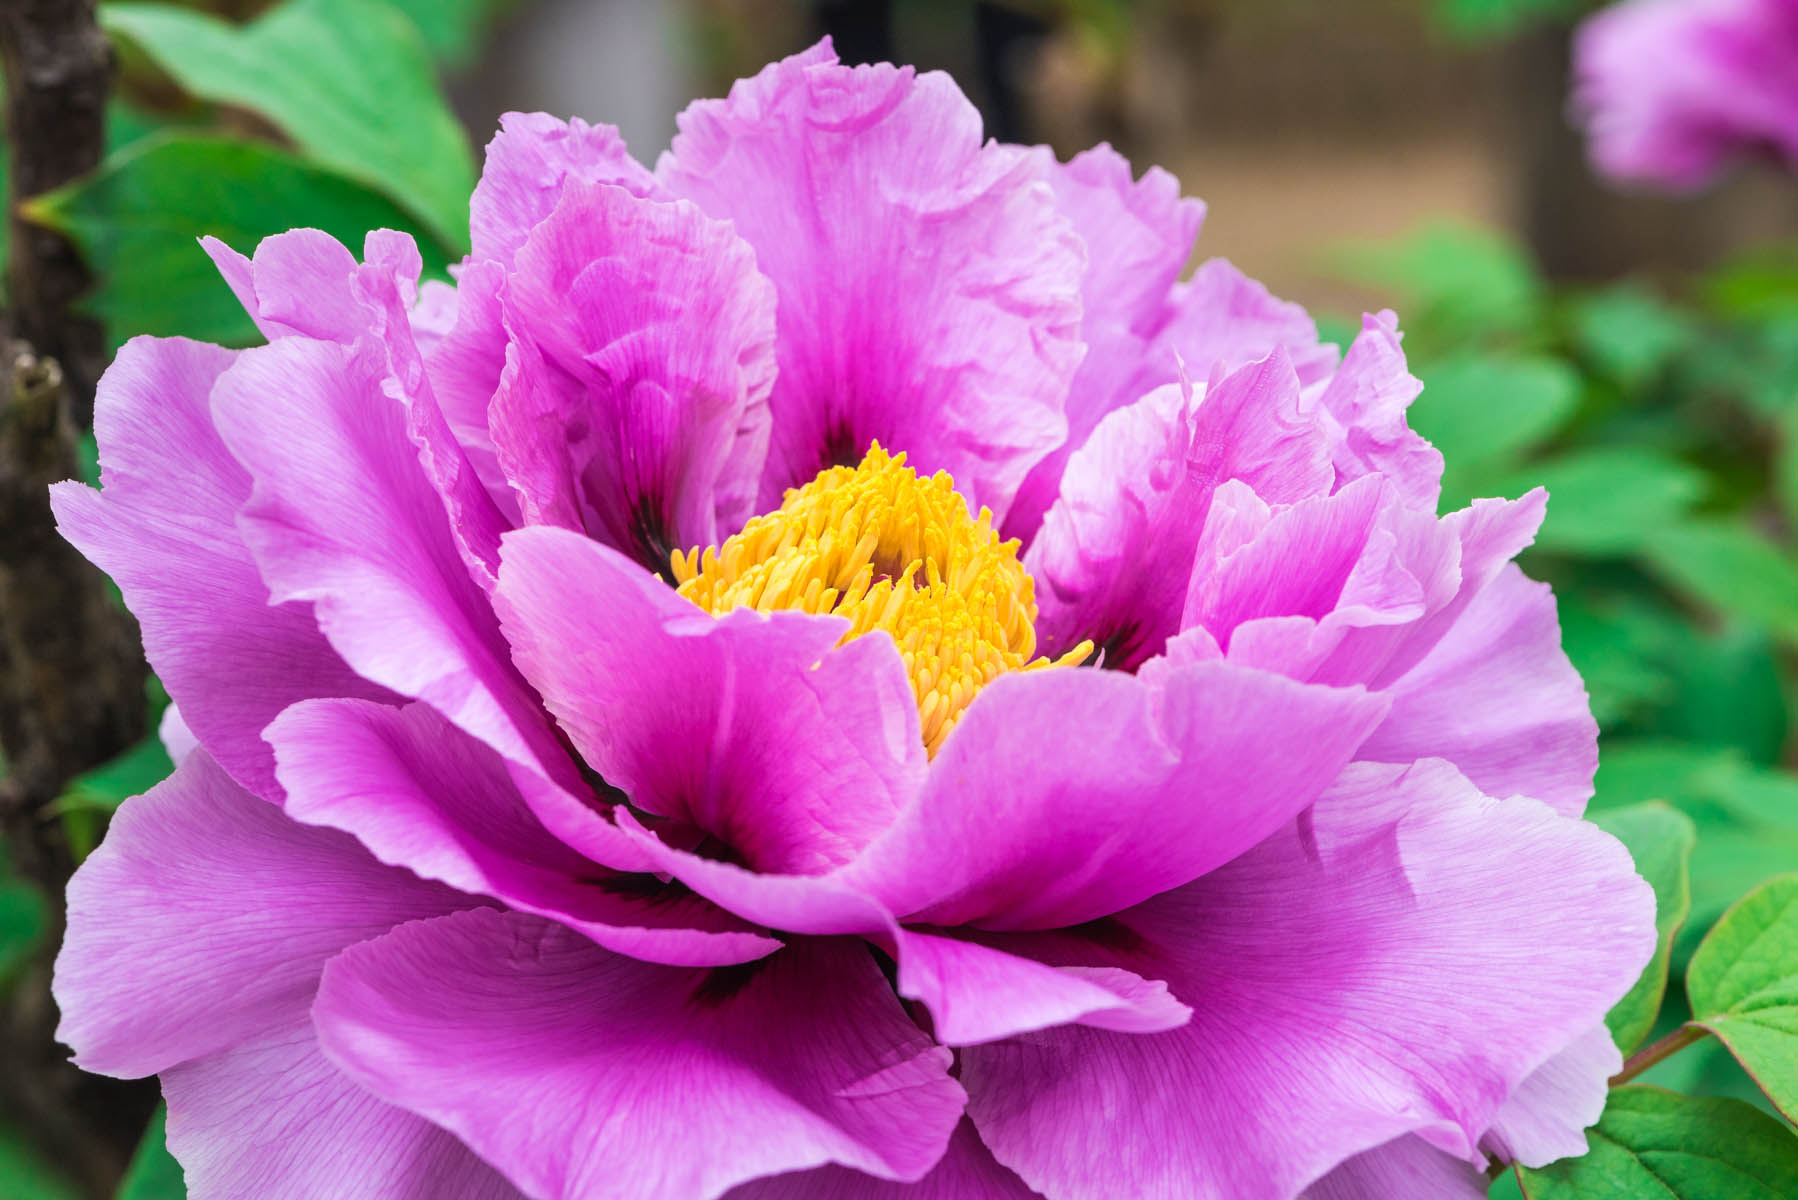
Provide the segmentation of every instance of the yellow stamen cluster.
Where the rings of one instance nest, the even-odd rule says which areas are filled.
[[[946,471],[920,479],[901,454],[890,455],[876,443],[858,466],[829,468],[803,487],[788,490],[780,509],[753,519],[720,547],[672,553],[672,570],[680,594],[715,615],[744,606],[764,612],[785,609],[844,616],[852,623],[844,641],[881,628],[891,634],[906,664],[918,705],[924,744],[933,756],[979,689],[1002,672],[1078,664],[1093,652],[1089,642],[1056,659],[1036,658],[1034,584],[1018,560],[1018,540],[1000,542],[986,508],[974,519]]]

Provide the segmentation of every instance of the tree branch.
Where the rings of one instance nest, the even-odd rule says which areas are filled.
[[[95,21],[95,0],[0,0],[0,66],[6,85],[6,134],[11,150],[9,186],[10,242],[9,294],[13,336],[23,339],[40,355],[60,362],[74,399],[73,416],[79,428],[91,425],[94,385],[104,365],[105,345],[99,323],[73,315],[70,307],[90,285],[90,277],[76,249],[58,234],[20,219],[18,201],[53,189],[94,169],[104,153],[106,102],[110,86],[111,56],[109,44]]]

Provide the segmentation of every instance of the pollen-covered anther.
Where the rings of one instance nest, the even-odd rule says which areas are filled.
[[[852,623],[844,641],[879,629],[890,633],[905,663],[918,704],[924,743],[933,756],[978,690],[1002,672],[1078,664],[1093,652],[1085,642],[1056,659],[1036,658],[1034,585],[1018,559],[1019,541],[999,541],[987,508],[972,516],[946,471],[924,478],[876,443],[858,466],[829,468],[803,487],[788,490],[780,509],[753,519],[720,547],[672,553],[672,569],[680,594],[715,615],[743,606],[765,611],[788,609],[843,616]]]

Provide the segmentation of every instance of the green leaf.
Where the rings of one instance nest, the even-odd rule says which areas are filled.
[[[1628,554],[1654,539],[1667,525],[1684,517],[1704,492],[1704,473],[1664,454],[1640,448],[1620,447],[1594,449],[1550,460],[1522,469],[1495,487],[1496,494],[1513,497],[1539,485],[1549,488],[1549,512],[1535,544],[1544,549],[1597,556]]]
[[[1447,348],[1525,332],[1540,324],[1544,310],[1544,288],[1530,260],[1514,242],[1493,231],[1465,225],[1441,224],[1426,227],[1396,242],[1350,245],[1335,254],[1339,271],[1348,278],[1396,292],[1402,298],[1413,351]]]
[[[0,873],[0,985],[7,983],[24,964],[28,962],[40,944],[48,927],[49,913],[45,899],[35,887],[26,882]]]
[[[424,222],[447,246],[460,252],[467,247],[468,200],[474,183],[474,157],[437,84],[426,43],[409,17],[383,0],[288,0],[242,28],[205,13],[158,4],[119,3],[101,6],[101,21],[110,34],[130,40],[194,96],[254,111],[286,134],[311,159],[381,191]]]
[[[9,1129],[0,1128],[0,1195],[9,1200],[77,1200],[79,1193],[22,1137]]]
[[[1595,594],[1591,589],[1573,589],[1557,596],[1564,649],[1586,684],[1594,717],[1605,730],[1643,710],[1666,702],[1672,697],[1673,675],[1663,662],[1665,646],[1677,635],[1677,619],[1632,595]]]
[[[462,66],[470,60],[495,16],[510,4],[512,0],[391,0],[414,21],[432,55],[449,66]]]
[[[1602,1120],[1589,1133],[1589,1153],[1538,1169],[1518,1169],[1527,1200],[1781,1200],[1798,1195],[1798,1138],[1775,1119],[1736,1100],[1680,1096],[1649,1087],[1629,1086],[1612,1090]]]
[[[1798,874],[1789,874],[1770,881],[1746,895],[1720,919],[1693,955],[1686,977],[1686,988],[1696,1022],[1722,1040],[1772,1101],[1789,1119],[1798,1116]]]
[[[181,1166],[168,1151],[166,1143],[166,1107],[159,1105],[148,1124],[114,1200],[185,1200],[187,1191]]]
[[[1697,832],[1689,817],[1664,804],[1647,804],[1595,813],[1592,820],[1628,847],[1639,874],[1653,887],[1655,893],[1657,942],[1655,954],[1631,989],[1606,1016],[1607,1024],[1617,1045],[1626,1056],[1640,1045],[1653,1026],[1665,995],[1672,943],[1690,908],[1689,862]]]
[[[1746,526],[1715,521],[1692,522],[1666,527],[1642,549],[1648,565],[1670,585],[1727,613],[1733,613],[1760,624],[1785,641],[1798,645],[1798,563]]]
[[[1573,413],[1579,394],[1579,380],[1567,365],[1556,360],[1535,357],[1465,354],[1418,369],[1425,387],[1408,412],[1409,424],[1442,451],[1447,465],[1443,483],[1445,507],[1458,507],[1477,494],[1494,495],[1494,480],[1524,452],[1552,435]]]
[[[1690,319],[1648,292],[1630,285],[1603,291],[1577,302],[1573,309],[1572,328],[1575,344],[1588,360],[1618,382],[1635,389],[1650,380],[1698,336]]]
[[[81,809],[93,809],[112,812],[126,799],[144,793],[168,776],[173,770],[173,765],[159,736],[153,732],[127,751],[102,765],[73,779],[55,803],[55,811],[66,812]]]
[[[1584,0],[1437,0],[1437,17],[1452,34],[1469,39],[1499,38],[1517,33],[1533,25],[1577,12]]]
[[[359,251],[364,234],[371,229],[396,228],[419,234],[418,226],[388,200],[355,182],[259,143],[173,133],[141,141],[105,162],[97,173],[23,205],[28,218],[63,232],[77,243],[99,281],[88,307],[108,322],[115,342],[137,334],[181,335],[230,345],[259,341],[258,333],[195,239],[208,233],[247,253],[264,237],[296,227],[318,227]],[[425,236],[420,243],[427,270],[442,271],[446,259],[433,240]]]

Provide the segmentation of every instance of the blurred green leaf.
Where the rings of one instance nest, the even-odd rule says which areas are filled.
[[[117,1192],[115,1200],[185,1200],[187,1192],[182,1168],[166,1147],[166,1106],[159,1105],[149,1123]]]
[[[1751,762],[1777,763],[1788,733],[1790,718],[1774,643],[1761,629],[1736,621],[1715,632],[1702,631],[1685,622],[1672,627],[1661,650],[1672,687],[1668,702],[1642,720],[1640,730],[1646,736],[1740,748]]]
[[[1755,767],[1733,750],[1666,743],[1606,742],[1602,745],[1593,812],[1661,799],[1686,813],[1698,827],[1697,843],[1691,858],[1691,910],[1681,943],[1704,933],[1727,906],[1752,887],[1798,864],[1798,777],[1786,771]]]
[[[1798,643],[1798,565],[1778,548],[1743,525],[1711,520],[1669,526],[1643,548],[1646,561],[1669,585],[1719,609],[1755,621],[1788,642]]]
[[[1435,444],[1445,457],[1443,507],[1458,507],[1477,495],[1494,495],[1499,476],[1525,451],[1549,437],[1572,415],[1578,399],[1578,379],[1567,365],[1552,358],[1467,354],[1417,368],[1425,386],[1408,413],[1411,426]]]
[[[100,766],[73,779],[55,803],[56,810],[62,812],[89,808],[112,813],[126,799],[144,793],[168,776],[173,770],[173,765],[158,735],[151,733],[126,752]]]
[[[1395,242],[1350,245],[1335,253],[1338,270],[1346,278],[1393,291],[1401,297],[1413,353],[1479,344],[1494,337],[1519,334],[1533,329],[1541,322],[1545,306],[1544,286],[1527,256],[1512,242],[1494,231],[1463,225],[1431,225]]]
[[[1577,13],[1587,0],[1437,0],[1437,17],[1448,31],[1458,36],[1473,39],[1499,38],[1517,33],[1535,24]]]
[[[1744,897],[1719,920],[1694,953],[1686,975],[1686,989],[1695,1020],[1722,1040],[1775,1104],[1789,1119],[1798,1114],[1798,874],[1788,874],[1767,882]]]
[[[1691,319],[1647,291],[1633,286],[1622,286],[1587,296],[1574,304],[1571,325],[1576,347],[1599,369],[1625,386],[1638,387],[1663,369],[1681,351],[1691,344],[1699,333]]]
[[[1666,990],[1672,943],[1690,908],[1689,860],[1697,836],[1691,819],[1665,804],[1644,804],[1594,814],[1593,821],[1627,846],[1639,874],[1655,889],[1657,946],[1653,957],[1631,989],[1607,1014],[1606,1021],[1614,1040],[1626,1056],[1640,1045],[1654,1024]]]
[[[31,957],[41,942],[48,927],[49,912],[47,903],[36,887],[23,880],[13,878],[0,867],[0,985],[5,985]]]
[[[1585,682],[1589,693],[1594,717],[1605,730],[1650,707],[1672,700],[1674,684],[1670,670],[1662,663],[1666,647],[1679,635],[1678,620],[1632,594],[1600,594],[1591,589],[1569,588],[1557,593],[1564,649]]]
[[[61,1175],[54,1166],[44,1161],[31,1145],[12,1130],[0,1126],[0,1196],[10,1200],[77,1200],[79,1193]]]
[[[225,138],[166,133],[138,143],[106,161],[96,174],[28,202],[22,209],[29,218],[65,233],[77,243],[99,280],[88,306],[109,323],[115,342],[137,334],[179,335],[228,344],[245,344],[260,339],[252,324],[195,239],[208,233],[247,253],[264,237],[298,226],[319,227],[358,251],[368,229],[395,228],[419,234],[418,226],[388,200],[355,182],[264,145]],[[431,238],[420,238],[427,270],[442,271],[446,258]]]
[[[474,182],[474,157],[437,84],[425,41],[409,17],[383,0],[287,0],[242,28],[206,13],[159,4],[119,3],[101,6],[101,22],[111,35],[129,39],[196,97],[247,109],[269,120],[313,160],[377,189],[418,217],[449,247],[461,252],[467,248],[468,201]]]
[[[1711,273],[1704,282],[1703,291],[1708,302],[1724,316],[1749,319],[1798,314],[1798,242],[1757,245]]]
[[[1704,491],[1704,473],[1662,453],[1641,448],[1621,447],[1585,450],[1522,468],[1496,487],[1496,494],[1515,497],[1537,485],[1548,487],[1550,498],[1547,517],[1535,544],[1544,549],[1591,555],[1614,555],[1632,552],[1658,535],[1670,523],[1684,517]]]
[[[1791,410],[1781,416],[1778,425],[1778,444],[1775,452],[1774,473],[1774,495],[1788,523],[1798,529],[1798,403]]]
[[[1669,1200],[1787,1200],[1798,1195],[1798,1141],[1786,1127],[1755,1108],[1734,1100],[1680,1096],[1651,1087],[1631,1086],[1613,1089],[1600,1122],[1588,1134],[1590,1149],[1585,1156],[1565,1159],[1540,1169],[1518,1169],[1527,1200],[1641,1200],[1653,1196]]]
[[[391,0],[413,20],[434,57],[452,67],[465,65],[472,57],[491,23],[501,10],[510,6],[511,0]]]

